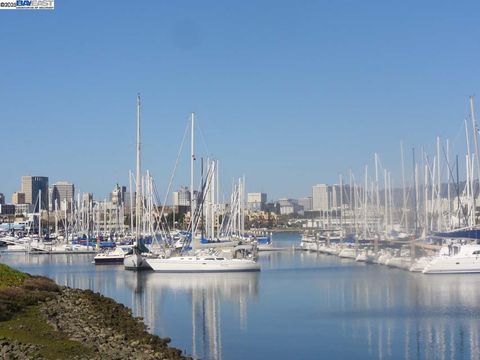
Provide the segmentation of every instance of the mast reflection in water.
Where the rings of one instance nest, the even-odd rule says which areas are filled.
[[[93,266],[89,255],[2,255],[2,261],[29,273],[49,276],[61,284],[98,291],[132,308],[135,315],[142,317],[153,333],[172,338],[172,345],[184,350],[190,355],[204,359],[307,359],[330,358],[381,359],[480,359],[479,339],[480,325],[480,275],[430,275],[416,274],[375,265],[361,264],[331,256],[287,251],[260,255],[262,271],[257,273],[195,274],[168,274],[149,272],[138,273],[124,271],[122,266]],[[275,234],[276,245],[288,247],[299,240],[298,235]]]

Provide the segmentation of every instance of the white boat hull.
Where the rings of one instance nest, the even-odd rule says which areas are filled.
[[[129,255],[126,255],[124,259],[124,266],[126,270],[140,270],[151,269],[151,268],[147,262],[145,257],[144,257],[140,254],[133,254]]]
[[[424,268],[423,273],[426,274],[446,274],[469,273],[480,273],[480,257],[475,258],[471,257],[446,257],[433,260]]]
[[[260,265],[252,260],[236,259],[214,260],[208,260],[204,258],[186,257],[181,258],[179,257],[171,257],[173,258],[162,259],[158,258],[148,259],[146,261],[154,271],[161,272],[232,272],[255,271],[260,271]]]

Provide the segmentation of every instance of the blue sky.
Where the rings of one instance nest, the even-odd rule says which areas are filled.
[[[48,175],[51,181],[72,180],[80,191],[93,191],[96,197],[103,198],[116,182],[128,184],[128,170],[135,167],[135,95],[141,91],[143,104],[144,169],[150,169],[160,189],[166,188],[190,111],[196,111],[203,138],[198,138],[198,154],[219,158],[225,194],[229,189],[232,178],[246,174],[248,191],[266,191],[270,198],[308,196],[314,183],[338,181],[338,176],[352,168],[359,179],[365,163],[373,164],[373,153],[378,152],[384,165],[392,171],[397,184],[400,179],[399,142],[403,139],[409,160],[411,146],[433,149],[436,136],[451,138],[453,152],[464,156],[463,118],[468,114],[468,96],[479,92],[480,4],[476,1],[270,1],[157,1],[56,1],[54,11],[0,11],[0,151],[2,158],[0,173],[0,191],[9,196],[19,188],[21,174]],[[188,184],[188,155],[185,151],[174,185]]]

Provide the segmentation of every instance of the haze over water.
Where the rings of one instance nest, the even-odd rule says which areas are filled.
[[[2,261],[19,269],[34,274],[46,275],[61,284],[98,291],[132,308],[135,316],[142,316],[153,333],[172,338],[172,344],[190,354],[203,359],[306,359],[329,358],[382,359],[480,359],[480,275],[427,275],[412,273],[379,265],[369,265],[331,256],[295,251],[286,251],[260,255],[262,271],[258,273],[202,274],[163,274],[151,272],[139,273],[124,271],[123,266],[94,266],[89,255],[44,255],[2,254]],[[274,245],[281,247],[299,246],[299,234],[274,234]]]

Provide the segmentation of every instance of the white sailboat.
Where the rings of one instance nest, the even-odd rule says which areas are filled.
[[[213,255],[208,255],[181,256],[177,256],[164,259],[158,258],[147,259],[146,261],[154,271],[161,272],[231,272],[260,271],[260,266],[256,261],[247,259],[230,259]]]
[[[203,220],[200,216],[201,211],[193,212],[204,205],[205,188],[202,180],[202,186],[201,193],[203,197],[198,205],[196,200],[193,196],[191,197],[190,212],[190,229],[192,236],[192,240],[193,253],[163,258],[149,258],[145,260],[153,270],[159,272],[233,272],[256,271],[260,271],[260,266],[253,258],[251,252],[248,257],[236,258],[237,251],[227,252],[220,250],[216,250],[204,249],[198,250],[198,240],[195,236],[197,225]],[[190,186],[191,194],[194,194],[193,182],[194,174],[194,161],[195,157],[194,148],[194,136],[195,116],[192,112],[191,121],[191,171]]]
[[[123,261],[125,269],[130,270],[137,270],[150,268],[148,264],[141,253],[139,247],[139,243],[141,235],[140,232],[140,226],[142,219],[142,208],[141,179],[140,181],[141,173],[141,153],[140,130],[140,109],[141,105],[140,96],[138,93],[137,98],[137,131],[136,154],[136,213],[135,211],[136,219],[135,239],[132,253],[125,256]]]

